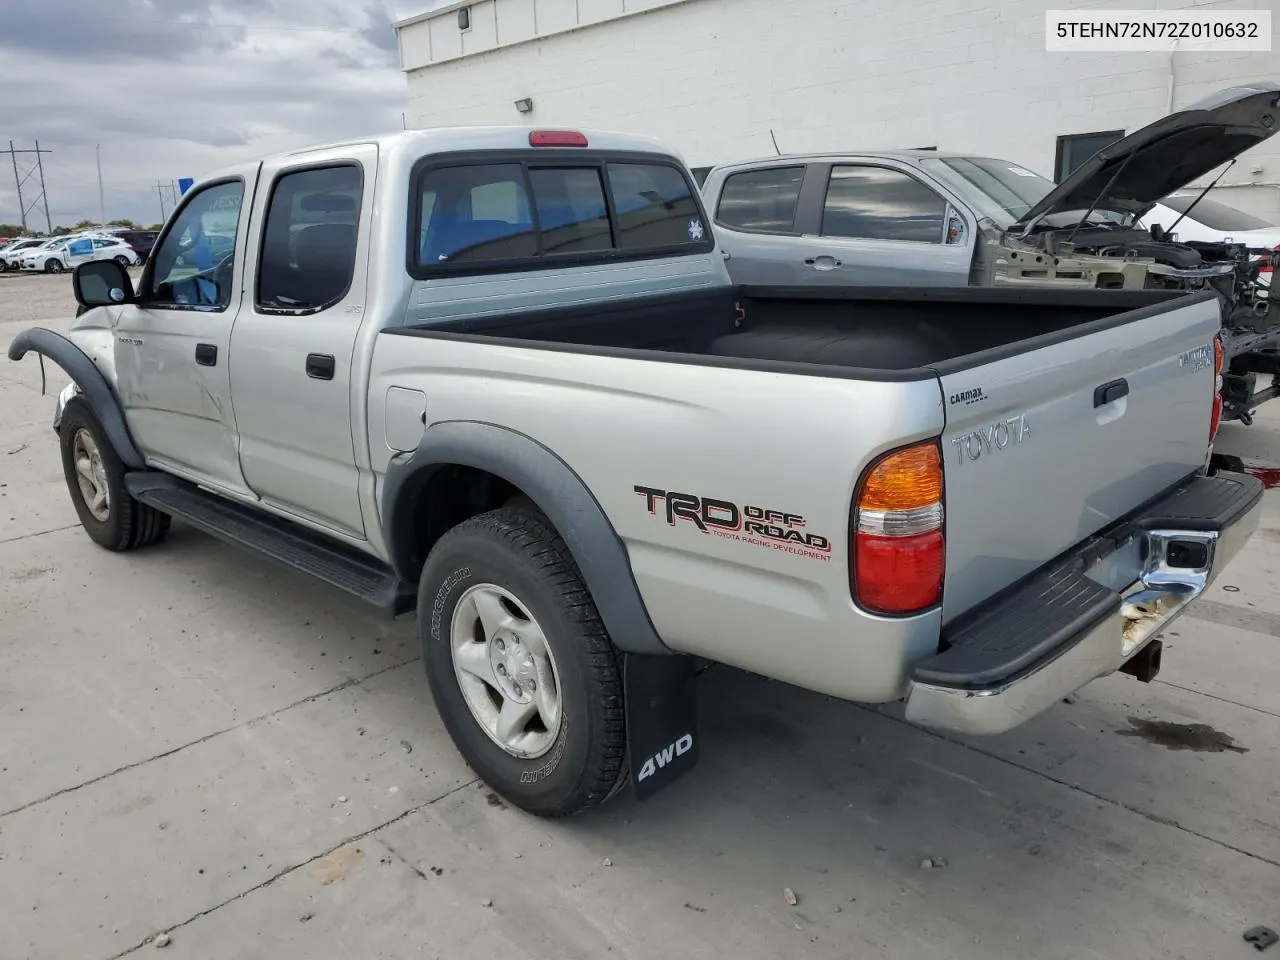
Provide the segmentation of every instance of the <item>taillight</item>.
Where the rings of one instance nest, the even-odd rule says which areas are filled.
[[[550,130],[534,130],[529,133],[529,142],[531,146],[576,147],[587,147],[589,142],[583,133],[576,131]]]
[[[1212,444],[1220,427],[1223,409],[1223,399],[1221,393],[1223,385],[1223,372],[1225,364],[1225,351],[1219,335],[1215,335],[1213,339],[1214,365],[1215,376],[1214,381],[1214,389],[1211,418],[1210,443]]]
[[[1280,259],[1280,244],[1273,248],[1271,256],[1266,259],[1260,269],[1260,274],[1271,274],[1273,271],[1273,263],[1276,259]]]
[[[943,523],[943,483],[941,454],[937,441],[929,441],[887,453],[869,467],[862,479],[855,498],[851,558],[851,590],[857,605],[873,613],[900,615],[921,611],[941,602],[945,554]]]

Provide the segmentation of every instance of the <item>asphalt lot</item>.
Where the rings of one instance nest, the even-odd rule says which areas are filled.
[[[164,546],[127,555],[107,554],[81,533],[64,484],[49,416],[65,377],[50,363],[47,397],[32,359],[0,365],[0,960],[103,960],[156,949],[150,938],[167,931],[166,955],[187,958],[671,958],[1028,958],[1242,958],[1256,955],[1241,934],[1259,923],[1280,929],[1280,564],[1280,491],[1269,491],[1264,526],[1199,607],[1167,634],[1164,673],[1149,686],[1123,676],[1104,678],[1011,735],[972,741],[942,739],[903,724],[899,707],[872,709],[836,702],[721,667],[702,677],[703,760],[693,775],[644,806],[625,796],[586,816],[555,824],[530,818],[496,801],[461,762],[430,705],[411,619],[388,625],[342,597],[177,524]],[[64,329],[74,314],[68,277],[0,277],[0,346],[32,322]],[[1253,427],[1225,426],[1219,449],[1280,464],[1280,404],[1272,404]]]

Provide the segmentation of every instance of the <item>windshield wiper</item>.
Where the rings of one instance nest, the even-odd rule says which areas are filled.
[[[1235,164],[1238,161],[1234,158],[1224,167],[1223,172],[1208,185],[1204,189],[1180,215],[1168,229],[1165,233],[1172,235],[1176,227],[1195,207]]]

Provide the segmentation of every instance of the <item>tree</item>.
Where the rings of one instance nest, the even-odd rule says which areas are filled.
[[[163,223],[156,223],[147,228],[149,231],[153,231],[158,232],[164,227]]]
[[[107,226],[110,227],[134,230],[141,229],[139,225],[130,219],[126,218],[118,218],[108,222]]]
[[[0,223],[0,237],[12,238],[21,236],[26,232],[21,225],[10,224],[4,223]]]
[[[71,229],[77,231],[84,231],[98,227],[99,225],[96,221],[88,220],[82,220],[73,226]]]

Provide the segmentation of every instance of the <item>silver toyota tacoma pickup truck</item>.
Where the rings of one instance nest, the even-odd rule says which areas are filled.
[[[1257,525],[1263,488],[1254,478],[1205,470],[1220,412],[1218,306],[1211,293],[1027,289],[798,289],[733,285],[688,169],[678,155],[649,138],[595,131],[475,128],[416,131],[300,151],[229,169],[195,184],[171,216],[137,285],[113,262],[81,265],[72,279],[82,311],[67,336],[36,327],[16,336],[8,355],[45,354],[71,376],[54,418],[70,495],[88,536],[109,551],[151,547],[176,519],[306,573],[396,616],[416,610],[427,676],[438,709],[461,754],[494,790],[529,812],[562,817],[603,801],[629,782],[643,799],[691,768],[699,752],[693,679],[704,661],[722,662],[853,702],[904,702],[909,720],[939,730],[991,735],[1014,727],[1093,679],[1121,669],[1149,680],[1160,666],[1160,631],[1219,574]]]

